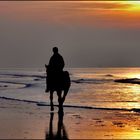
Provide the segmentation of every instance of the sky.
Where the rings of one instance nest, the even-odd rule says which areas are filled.
[[[56,46],[59,48],[59,52],[64,58],[67,67],[132,67],[140,66],[140,2],[136,1],[72,1],[74,2],[66,1],[41,1],[0,1],[0,68],[21,68],[44,67],[44,64],[49,62],[49,59],[52,54],[52,48]]]

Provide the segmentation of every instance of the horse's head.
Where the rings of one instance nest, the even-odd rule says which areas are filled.
[[[45,64],[46,71],[47,73],[50,72],[50,66]]]
[[[48,65],[45,64],[46,71],[46,73],[48,69]]]
[[[45,64],[45,68],[48,68],[48,65]]]

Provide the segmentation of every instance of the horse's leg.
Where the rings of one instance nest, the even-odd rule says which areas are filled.
[[[61,94],[62,96],[62,91],[60,90],[58,91],[57,92],[58,97],[59,109],[62,109],[63,104]]]
[[[64,102],[70,87],[71,83],[70,79],[69,74],[66,70],[63,74],[65,75],[63,75],[64,77],[64,86],[63,84],[64,89],[63,87],[64,91],[62,101],[63,104]]]
[[[54,109],[53,100],[53,91],[50,91],[50,101],[51,111],[55,110]]]
[[[67,95],[69,89],[65,89],[64,92],[62,100],[62,104],[63,104]]]

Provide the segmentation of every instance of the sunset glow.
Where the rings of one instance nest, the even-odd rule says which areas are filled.
[[[9,18],[14,18],[22,20],[35,20],[41,22],[49,22],[54,24],[55,23],[65,25],[69,24],[92,25],[99,27],[112,26],[117,26],[126,28],[127,27],[140,27],[140,2],[136,1],[92,1],[94,2],[88,1],[74,1],[76,2],[68,1],[62,2],[58,1],[48,2],[33,2],[29,1],[31,2],[1,2],[0,15]]]

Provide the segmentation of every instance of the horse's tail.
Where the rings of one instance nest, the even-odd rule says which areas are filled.
[[[69,77],[69,72],[68,71],[64,71],[64,78],[65,86],[63,86],[67,89],[69,89],[71,84],[70,75]]]
[[[62,100],[63,104],[64,102],[70,87],[71,83],[70,76],[69,77],[69,72],[68,71],[64,71],[63,73],[64,77],[64,94]]]

